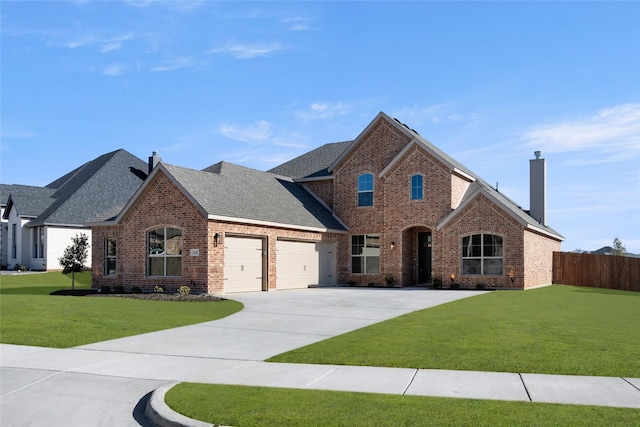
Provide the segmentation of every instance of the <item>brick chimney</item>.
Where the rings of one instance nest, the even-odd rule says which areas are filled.
[[[542,151],[534,151],[535,159],[530,159],[530,208],[529,215],[541,224],[546,226],[546,161],[543,157]]]
[[[162,158],[157,154],[159,153],[155,151],[151,153],[153,154],[149,157],[148,164],[148,173],[151,174],[151,173],[156,166],[161,162],[162,162]]]

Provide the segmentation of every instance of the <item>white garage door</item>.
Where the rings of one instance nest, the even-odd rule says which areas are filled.
[[[332,286],[336,285],[335,272],[335,244],[326,242],[299,242],[282,240],[277,242],[277,257],[276,261],[277,277],[276,289],[291,289],[306,288],[310,286]]]
[[[255,238],[225,237],[224,242],[225,247],[224,264],[224,293],[235,292],[261,291],[263,280],[263,250],[262,239]]]

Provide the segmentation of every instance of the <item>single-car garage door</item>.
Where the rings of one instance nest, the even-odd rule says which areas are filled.
[[[336,285],[335,271],[336,267],[335,258],[335,244],[330,242],[307,242],[279,240],[277,244],[277,251],[276,264],[277,276],[276,289],[291,289],[306,288],[310,286],[332,286]]]
[[[225,249],[224,260],[224,293],[235,292],[261,291],[263,288],[263,240],[259,238],[231,237],[225,237],[224,242]]]

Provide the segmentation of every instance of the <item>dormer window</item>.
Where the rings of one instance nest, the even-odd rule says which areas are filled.
[[[423,200],[423,175],[413,175],[411,178],[411,200]]]
[[[374,188],[373,175],[369,173],[365,173],[358,176],[358,182],[357,180],[358,190],[358,206],[373,206],[373,190]]]

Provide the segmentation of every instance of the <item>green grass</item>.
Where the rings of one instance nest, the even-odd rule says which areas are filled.
[[[327,391],[182,383],[169,390],[165,400],[171,408],[189,417],[214,424],[241,426],[419,426],[423,425],[452,426],[590,426],[616,425],[625,426],[638,425],[639,410],[632,409],[499,401],[442,398]]]
[[[275,362],[400,367],[535,373],[640,377],[640,293],[568,286],[554,286],[524,292],[508,291],[490,293],[415,312],[273,357],[269,361]]]
[[[242,303],[229,300],[210,302],[151,301],[122,298],[54,296],[48,295],[52,291],[71,288],[71,278],[59,273],[8,275],[0,276],[0,343],[65,348],[218,319],[229,315],[242,309]],[[89,272],[76,275],[75,289],[89,289],[91,277]]]

